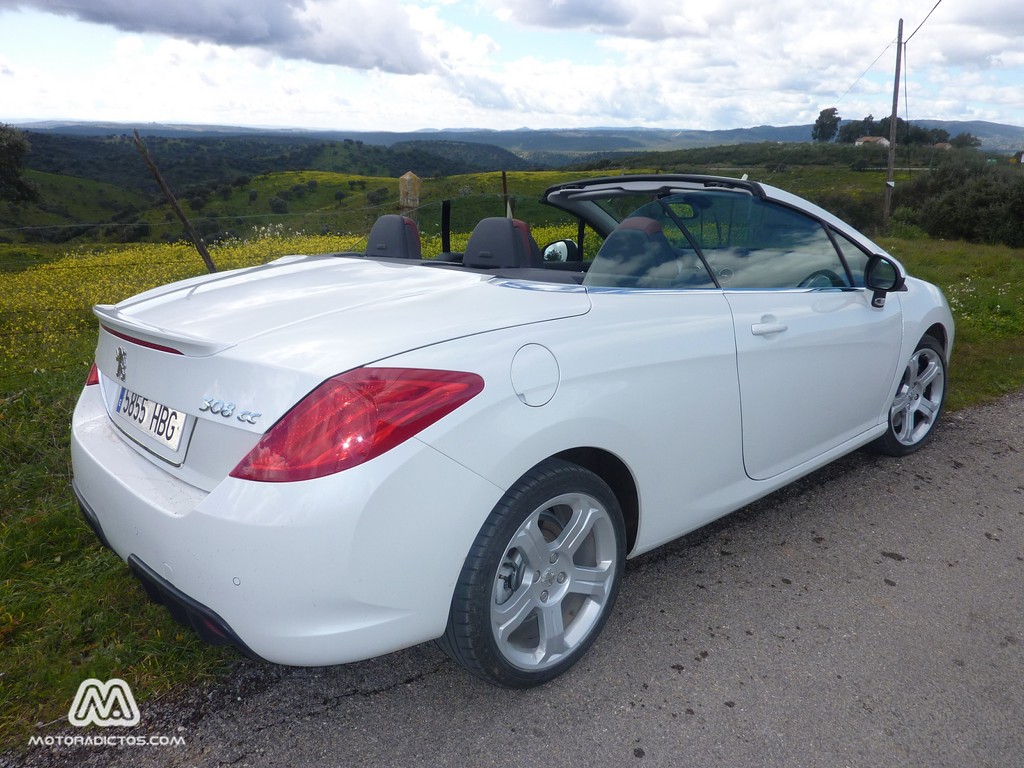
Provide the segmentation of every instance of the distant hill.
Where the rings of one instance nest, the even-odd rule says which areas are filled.
[[[969,133],[982,141],[981,150],[1012,153],[1024,149],[1024,128],[1020,127],[983,121],[951,121],[929,120],[916,120],[911,123],[928,129],[939,128],[946,130],[952,137],[962,133]]]
[[[234,127],[149,124],[138,126],[124,124],[51,121],[19,125],[22,129],[34,132],[84,136],[128,134],[136,127],[144,137],[181,138],[251,138],[263,141],[349,141],[386,147],[405,143],[433,153],[432,144],[448,144],[450,149],[469,144],[488,145],[502,149],[535,166],[558,167],[577,162],[589,155],[602,155],[610,153],[663,151],[745,143],[810,141],[812,125],[766,126],[720,130],[620,128],[483,130],[473,129],[426,130],[416,132],[271,130]],[[929,128],[943,128],[953,136],[966,131],[981,140],[983,151],[1013,152],[1024,148],[1024,127],[977,121],[914,120],[910,122]],[[480,171],[497,169],[477,167]]]
[[[457,161],[466,167],[466,172],[482,172],[498,170],[514,171],[535,169],[537,165],[510,151],[493,144],[471,142],[462,140],[412,140],[399,142],[390,145],[389,150],[399,159],[407,156],[420,154],[427,157],[444,158],[452,162]],[[419,175],[425,175],[411,165],[405,170],[413,170]]]
[[[331,139],[281,132],[244,134],[201,131],[173,136],[144,134],[144,141],[171,187],[176,189],[230,182],[240,178],[294,170],[320,170],[371,176],[398,177],[410,170],[423,177],[444,176],[494,170],[525,170],[531,163],[499,147],[447,141],[412,141],[386,146],[349,138]],[[154,190],[154,181],[141,160],[129,130],[121,125],[121,133],[89,134],[80,130],[70,134],[53,131],[27,131],[31,149],[24,163],[29,170],[93,180],[139,190]]]

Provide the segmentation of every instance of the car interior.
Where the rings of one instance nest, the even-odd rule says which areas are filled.
[[[540,248],[525,220],[492,216],[478,221],[463,252],[446,252],[434,258],[423,258],[417,222],[407,216],[389,213],[377,219],[368,237],[364,257],[415,262],[436,267],[476,271],[506,278],[614,289],[682,290],[705,289],[759,290],[772,289],[846,289],[863,284],[863,265],[869,255],[821,222],[805,214],[752,195],[722,190],[707,190],[696,192],[667,192],[622,196],[609,195],[584,201],[603,216],[609,229],[594,258],[586,261],[576,242],[567,239]],[[626,214],[618,221],[616,207],[625,208]]]

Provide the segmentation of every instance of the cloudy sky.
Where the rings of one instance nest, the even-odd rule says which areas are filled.
[[[402,131],[429,128],[553,128],[619,126],[710,129],[811,123],[821,109],[836,106],[843,118],[882,117],[891,111],[897,23],[903,17],[908,40],[905,103],[901,94],[900,116],[912,119],[979,119],[1024,126],[1024,2],[1017,0],[931,0],[485,0],[0,0],[0,122],[60,119]]]

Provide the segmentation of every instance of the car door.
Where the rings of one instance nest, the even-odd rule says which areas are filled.
[[[872,306],[870,293],[856,282],[824,225],[803,213],[761,200],[748,200],[741,247],[704,248],[705,257],[721,284],[733,316],[740,389],[744,464],[748,475],[755,480],[768,479],[792,469],[866,432],[883,418],[902,342],[902,319],[898,299],[893,298],[880,308]]]

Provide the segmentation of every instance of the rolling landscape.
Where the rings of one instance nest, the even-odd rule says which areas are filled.
[[[464,0],[204,0],[0,0],[0,675],[0,768],[220,765],[497,766],[544,761],[597,767],[1024,766],[1024,432],[1024,2],[901,3],[468,2]],[[577,668],[534,688],[517,687],[565,669],[607,617],[607,626]],[[746,507],[648,552],[651,545],[750,499]],[[597,179],[626,193],[614,200],[572,183]],[[541,202],[555,185],[567,185],[564,210]],[[606,213],[582,222],[572,211],[586,199]],[[434,641],[366,658],[444,632]]]
[[[441,201],[452,202],[452,251],[463,247],[476,219],[505,213],[506,199],[542,243],[576,234],[537,204],[545,187],[577,177],[635,172],[702,172],[760,180],[810,198],[866,231],[913,273],[942,287],[956,318],[957,333],[948,404],[952,410],[993,401],[1024,386],[1024,176],[1020,161],[1024,129],[971,123],[941,126],[952,136],[969,132],[981,145],[954,150],[923,144],[897,149],[895,206],[888,222],[882,216],[887,154],[883,147],[809,141],[810,127],[733,132],[587,131],[452,132],[404,134],[311,134],[203,127],[145,126],[139,130],[149,151],[220,269],[261,264],[285,254],[362,251],[370,224],[381,214],[405,210],[419,222],[425,256],[438,254]],[[0,550],[19,553],[0,562],[0,581],[5,587],[0,636],[9,670],[0,689],[0,741],[20,741],[63,720],[67,696],[86,675],[127,678],[150,699],[173,694],[205,680],[222,680],[239,658],[230,648],[206,646],[136,590],[124,589],[124,564],[100,546],[82,520],[70,491],[67,434],[71,411],[88,373],[97,340],[93,304],[116,302],[155,286],[201,273],[204,267],[133,143],[131,125],[31,126],[17,187],[0,204],[0,456],[7,477],[0,491]],[[418,207],[401,208],[398,178],[410,170],[422,179]]]
[[[877,147],[810,143],[811,126],[761,127],[720,131],[631,129],[381,132],[374,133],[273,131],[217,126],[148,125],[138,129],[169,185],[203,237],[214,241],[237,236],[271,224],[295,231],[342,232],[365,231],[376,216],[397,206],[397,178],[410,171],[422,179],[421,204],[429,206],[445,198],[503,194],[498,172],[512,172],[515,180],[507,190],[514,200],[532,201],[548,184],[590,172],[615,173],[632,170],[706,172],[734,175],[744,174],[806,195],[869,228],[878,221],[863,209],[882,187],[877,174],[887,160]],[[24,175],[37,192],[32,200],[0,202],[0,258],[0,270],[39,260],[54,246],[75,243],[179,240],[183,232],[134,145],[131,125],[106,123],[46,122],[20,126],[30,146],[24,160]],[[1024,128],[980,122],[956,123],[925,121],[921,126],[972,136],[979,142],[978,154],[995,164],[1006,165],[1024,144]],[[916,147],[897,155],[897,167],[929,168],[944,158],[940,150]],[[469,218],[477,214],[476,206],[465,207]]]

